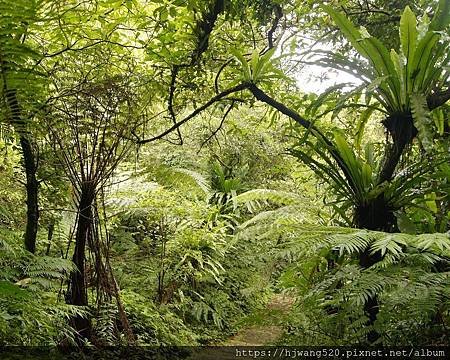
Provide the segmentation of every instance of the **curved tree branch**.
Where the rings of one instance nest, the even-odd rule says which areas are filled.
[[[296,112],[271,97],[251,82],[248,86],[248,88],[257,99],[271,106],[292,119],[300,125],[311,132],[311,134],[324,143],[333,158],[337,163],[339,167],[343,172],[349,184],[354,191],[357,189],[352,177],[342,157],[337,150],[333,142],[324,135],[316,126]]]
[[[273,48],[274,46],[273,36],[283,15],[282,9],[280,5],[276,4],[274,7],[274,11],[275,15],[272,25],[267,34],[268,42],[269,49]]]

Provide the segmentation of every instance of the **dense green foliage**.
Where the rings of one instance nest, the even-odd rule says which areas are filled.
[[[259,326],[277,334],[256,344],[323,345],[448,345],[450,320],[450,197],[449,42],[450,6],[448,1],[341,1],[319,6],[316,1],[236,0],[87,0],[0,0],[0,345],[53,345],[64,346],[236,344],[228,339],[242,328]],[[360,83],[352,86],[338,78],[337,83],[319,94],[302,92],[302,70],[310,61],[330,71],[352,74]]]

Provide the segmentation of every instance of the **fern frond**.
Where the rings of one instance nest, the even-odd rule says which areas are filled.
[[[372,243],[371,248],[373,254],[379,251],[383,257],[388,251],[393,257],[399,257],[403,252],[402,246],[408,245],[407,244],[408,235],[404,234],[395,234],[385,234],[381,236]]]
[[[304,204],[306,208],[307,206],[304,198],[294,193],[287,192],[283,191],[266,189],[255,189],[243,193],[238,195],[234,197],[234,201],[238,204],[246,204],[250,212],[254,212],[261,208],[265,205],[273,204],[278,205],[283,205]]]
[[[449,255],[450,253],[450,233],[434,233],[432,234],[421,234],[416,236],[412,238],[414,243],[419,249],[426,250],[430,250],[438,253],[444,255],[444,254]]]
[[[205,195],[210,196],[212,191],[210,186],[209,184],[209,180],[203,175],[197,172],[188,169],[180,168],[173,168],[173,171],[177,173],[186,175],[188,179],[190,179],[194,181],[197,185],[205,194]]]
[[[337,234],[332,236],[332,243],[334,243],[334,249],[339,250],[339,255],[343,255],[345,251],[349,254],[357,253],[364,251],[373,240],[371,233],[363,230],[348,234]]]

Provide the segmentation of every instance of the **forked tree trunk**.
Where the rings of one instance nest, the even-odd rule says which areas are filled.
[[[66,301],[69,304],[80,306],[88,306],[88,301],[85,274],[85,253],[86,245],[89,241],[89,237],[92,236],[93,224],[93,213],[92,208],[95,197],[95,187],[89,183],[84,183],[82,187],[80,200],[78,208],[78,220],[75,241],[75,247],[73,257],[73,261],[77,268],[77,271],[72,272],[69,282],[69,289]],[[74,316],[71,320],[71,325],[79,334],[79,340],[85,339],[89,339],[91,334],[91,324],[90,319],[79,316]]]

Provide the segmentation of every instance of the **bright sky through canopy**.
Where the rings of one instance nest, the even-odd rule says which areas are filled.
[[[360,80],[348,73],[332,69],[328,69],[320,66],[307,64],[296,76],[297,84],[302,91],[309,93],[313,93],[320,94],[330,87],[338,84],[347,83],[358,85],[362,82]]]

